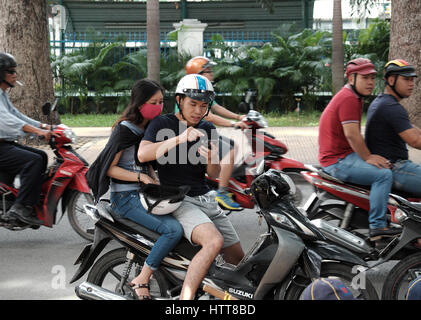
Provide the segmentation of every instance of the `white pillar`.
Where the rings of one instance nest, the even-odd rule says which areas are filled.
[[[196,19],[183,19],[181,22],[172,24],[178,31],[177,41],[178,53],[181,54],[187,54],[193,56],[198,56],[203,55],[203,33],[208,24],[202,23]]]

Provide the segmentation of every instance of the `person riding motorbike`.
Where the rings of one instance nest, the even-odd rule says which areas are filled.
[[[159,266],[163,258],[172,250],[182,237],[183,231],[181,226],[176,219],[170,215],[162,215],[150,214],[147,207],[141,205],[141,201],[144,197],[141,185],[146,184],[144,188],[152,187],[148,184],[158,184],[154,171],[150,164],[141,165],[137,159],[137,149],[144,134],[144,130],[150,121],[161,113],[163,106],[163,89],[160,84],[155,81],[147,79],[138,80],[133,86],[130,103],[113,127],[113,131],[107,144],[103,150],[87,172],[87,181],[93,192],[96,202],[104,194],[109,186],[111,191],[111,207],[116,215],[133,221],[149,229],[161,234],[149,254],[138,276],[130,282],[139,299],[146,300],[150,299],[149,288],[149,282],[153,273]]]
[[[226,148],[231,150],[221,162],[221,169],[219,177],[219,184],[216,199],[221,206],[229,210],[241,210],[241,205],[234,201],[232,193],[228,192],[228,184],[234,168],[235,155],[237,151],[236,145],[233,140],[226,137],[220,136],[219,139],[220,148]],[[211,122],[215,125],[225,127],[234,127],[242,129],[242,130],[247,129],[247,125],[241,121],[246,115],[240,115],[232,112],[220,105],[214,100],[211,104],[209,114],[203,119],[210,122]],[[199,74],[207,78],[213,84],[214,78],[212,67],[216,65],[216,63],[203,56],[196,56],[189,60],[186,64],[185,68],[186,74]],[[175,112],[179,112],[177,106],[175,108]],[[227,119],[235,120],[236,122],[228,120]]]
[[[211,82],[206,78],[197,74],[185,75],[179,82],[176,91],[176,100],[180,110],[175,114],[169,114],[157,117],[151,122],[139,147],[138,156],[141,162],[157,160],[158,173],[161,184],[172,186],[186,185],[191,187],[180,207],[171,214],[183,225],[185,237],[194,244],[202,246],[190,263],[179,299],[192,299],[202,280],[206,274],[211,264],[220,251],[226,261],[232,264],[238,264],[244,255],[239,238],[230,221],[218,206],[215,197],[215,192],[209,189],[205,177],[206,172],[210,177],[218,177],[220,169],[220,158],[224,155],[218,155],[218,149],[213,141],[217,141],[218,135],[214,126],[210,122],[202,120],[209,111],[209,107],[214,97],[214,91]]]
[[[404,60],[399,59],[390,61],[385,65],[384,72],[384,77],[386,85],[384,93],[379,95],[370,105],[368,109],[365,136],[367,145],[371,152],[378,154],[389,160],[393,165],[391,169],[393,174],[393,187],[398,190],[408,193],[412,196],[421,197],[421,165],[415,163],[409,160],[407,144],[417,149],[421,149],[421,129],[410,122],[408,113],[404,107],[400,104],[401,100],[409,97],[412,93],[415,87],[415,79],[417,75],[414,67]]]
[[[9,219],[21,221],[26,224],[35,225],[42,225],[44,222],[36,218],[33,206],[39,202],[40,198],[42,176],[46,169],[48,164],[48,156],[44,151],[25,146],[16,142],[17,138],[31,133],[44,138],[48,142],[53,134],[50,130],[51,126],[40,122],[24,115],[16,109],[10,100],[7,91],[14,87],[17,82],[17,63],[14,57],[10,54],[4,52],[0,52],[0,149],[0,171],[5,171],[15,175],[19,174],[21,186],[15,202],[6,214]]]
[[[360,131],[360,127],[362,112],[363,98],[369,96],[375,87],[376,70],[370,59],[358,58],[348,62],[346,66],[346,75],[348,82],[332,99],[323,112],[320,120],[318,141],[319,147],[319,161],[324,171],[333,176],[344,181],[364,185],[371,185],[370,198],[369,225],[369,235],[372,240],[377,240],[384,236],[393,236],[400,231],[387,227],[386,216],[388,197],[391,190],[393,179],[389,161],[381,156],[370,152]]]

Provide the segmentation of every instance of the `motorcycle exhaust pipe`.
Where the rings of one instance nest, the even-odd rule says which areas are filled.
[[[131,300],[130,298],[119,295],[116,293],[98,286],[86,281],[84,281],[74,289],[77,296],[81,299],[86,300]]]
[[[204,284],[202,290],[217,298],[221,300],[239,300],[239,299],[226,292],[216,288],[207,284]]]

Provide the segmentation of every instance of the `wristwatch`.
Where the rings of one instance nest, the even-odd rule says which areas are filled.
[[[47,124],[43,123],[41,123],[41,127],[40,125],[41,129],[45,129],[49,126]]]
[[[234,121],[230,121],[231,125],[231,127],[235,127],[235,123],[237,122]]]

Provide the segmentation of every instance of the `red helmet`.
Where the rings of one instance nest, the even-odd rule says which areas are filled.
[[[377,72],[374,65],[369,59],[361,58],[357,58],[348,62],[346,66],[346,74],[345,72],[346,78],[347,77],[352,74],[356,74],[355,73],[364,75],[373,74],[377,74]]]
[[[188,74],[201,74],[205,69],[213,66],[217,64],[216,63],[203,56],[197,56],[192,58],[186,63],[185,70],[187,75]]]

